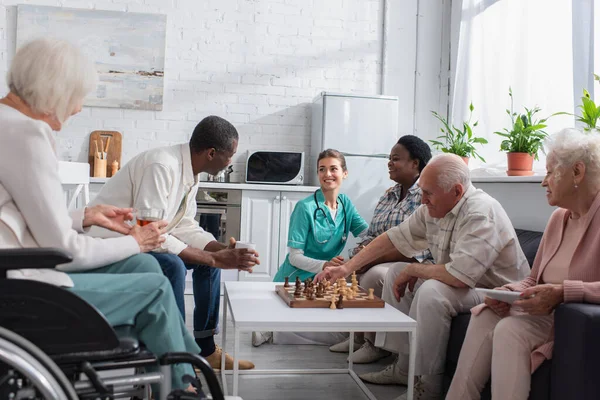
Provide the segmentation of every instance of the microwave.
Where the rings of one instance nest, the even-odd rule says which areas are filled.
[[[304,184],[304,160],[305,156],[304,152],[270,151],[249,151],[246,166],[246,183],[253,183],[280,184],[299,185]]]

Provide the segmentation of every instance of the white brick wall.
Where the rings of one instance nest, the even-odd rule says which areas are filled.
[[[4,76],[14,49],[16,4],[22,3],[95,9],[168,14],[165,80],[164,112],[151,112],[101,108],[87,108],[58,134],[58,153],[61,159],[87,161],[89,132],[98,129],[119,130],[123,135],[123,162],[145,149],[182,142],[188,139],[196,123],[202,118],[211,114],[222,116],[235,124],[242,136],[235,160],[233,180],[241,180],[247,150],[264,149],[310,152],[310,117],[308,103],[323,90],[377,94],[380,86],[382,27],[382,0],[96,0],[0,0],[0,75]],[[8,90],[3,79],[0,83],[0,95]]]

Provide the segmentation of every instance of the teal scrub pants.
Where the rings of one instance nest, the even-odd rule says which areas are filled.
[[[112,326],[125,325],[132,325],[139,340],[143,342],[149,350],[158,356],[168,352],[187,352],[199,355],[200,349],[188,331],[177,307],[171,286],[154,257],[146,254],[139,254],[119,262],[87,272],[69,274],[75,285],[70,290],[97,308],[106,318]],[[183,374],[195,375],[190,364],[173,365],[173,388],[185,389],[189,385],[182,382]]]

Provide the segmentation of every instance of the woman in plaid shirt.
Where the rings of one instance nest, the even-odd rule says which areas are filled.
[[[431,158],[431,152],[429,146],[421,139],[413,135],[406,135],[401,137],[391,151],[389,157],[388,168],[390,179],[398,183],[386,191],[377,204],[367,233],[357,247],[350,251],[350,257],[354,256],[378,236],[407,219],[421,204],[421,191],[417,182],[421,172]],[[394,254],[383,254],[379,259],[359,271],[359,283],[363,288],[375,288],[375,295],[381,297],[384,279],[391,263],[394,259]],[[361,347],[352,355],[354,363],[368,363],[390,355],[387,351],[373,346],[374,334],[368,332],[362,340],[361,335],[355,335],[356,344]],[[349,339],[330,347],[333,352],[349,352]],[[430,251],[426,251],[414,258],[421,262],[431,258]]]

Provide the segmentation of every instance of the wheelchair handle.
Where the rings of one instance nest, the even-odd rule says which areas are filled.
[[[213,400],[225,400],[223,392],[215,374],[209,363],[203,358],[198,355],[184,352],[173,352],[171,353],[165,353],[159,360],[160,365],[169,365],[181,363],[186,363],[191,364],[196,367],[201,371],[205,378]]]

